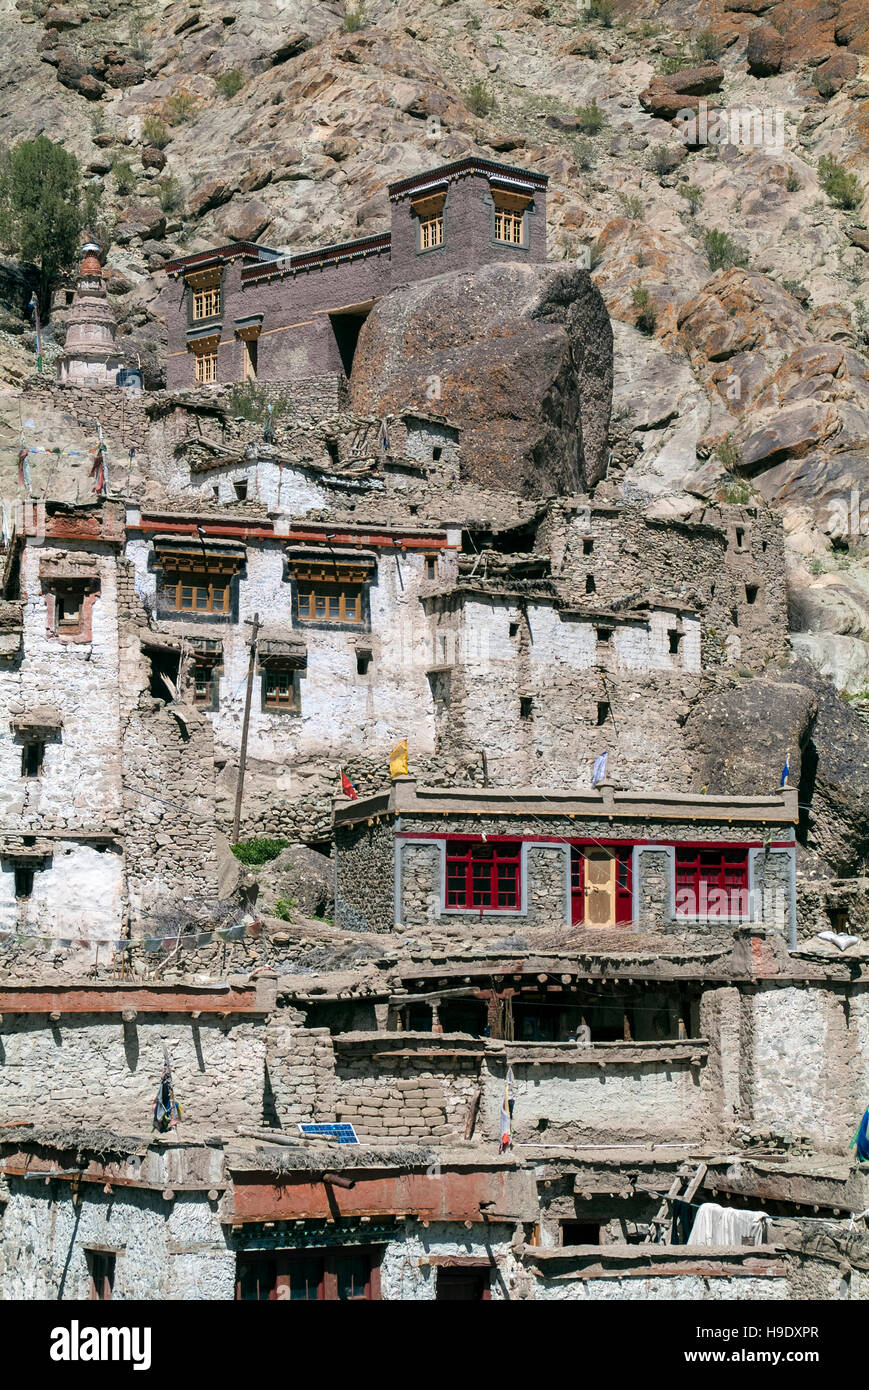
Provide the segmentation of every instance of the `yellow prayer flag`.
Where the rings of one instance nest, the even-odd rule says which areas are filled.
[[[408,758],[407,739],[405,738],[397,744],[390,755],[389,770],[392,779],[408,774]]]

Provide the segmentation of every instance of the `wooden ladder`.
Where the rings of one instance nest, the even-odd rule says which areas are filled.
[[[683,1193],[681,1190],[683,1182],[688,1175],[683,1169],[678,1173],[652,1222],[644,1243],[660,1242],[661,1231],[671,1219],[670,1207],[673,1200],[678,1198],[689,1203],[696,1194],[704,1180],[707,1170],[706,1163],[699,1163]]]

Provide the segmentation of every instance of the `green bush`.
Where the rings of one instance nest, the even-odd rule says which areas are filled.
[[[638,195],[627,194],[623,192],[618,192],[618,198],[626,216],[633,220],[642,221],[644,214],[644,204],[642,199]]]
[[[733,267],[748,267],[748,255],[744,248],[739,247],[727,233],[714,229],[707,229],[704,235],[704,247],[709,265],[711,270],[727,269]]]
[[[742,463],[741,450],[729,433],[725,440],[718,445],[715,452],[722,466],[729,472],[734,472]],[[726,500],[748,500],[748,496],[743,499],[732,498]],[[745,484],[745,480],[738,480],[740,484]],[[749,488],[749,496],[752,489]]]
[[[165,122],[157,116],[148,116],[143,123],[142,138],[145,144],[162,150],[167,146],[171,138],[169,130]]]
[[[714,61],[720,56],[723,46],[721,39],[713,30],[708,28],[701,31],[694,42],[694,51],[698,59],[704,61]]]
[[[690,214],[694,216],[704,200],[704,192],[697,186],[689,184],[680,184],[677,189],[678,195],[687,201]]]
[[[135,185],[136,177],[133,169],[128,161],[116,159],[112,165],[112,173],[114,177],[117,192],[124,197],[132,192]]]
[[[643,285],[637,285],[632,292],[632,304],[637,313],[636,325],[644,334],[651,335],[654,331],[657,321],[657,312],[648,290]]]
[[[230,414],[256,424],[266,425],[270,413],[272,422],[275,426],[281,417],[287,414],[290,408],[282,398],[278,397],[273,399],[267,389],[253,381],[248,381],[234,387],[229,396],[228,407]],[[272,407],[271,412],[267,409],[270,403]]]
[[[163,112],[168,124],[173,127],[184,123],[192,117],[196,109],[196,103],[191,95],[185,92],[177,92],[169,96],[164,103]]]
[[[798,176],[794,170],[790,170],[785,181],[785,185],[786,191],[793,193],[802,189],[802,183]]]
[[[362,4],[359,4],[355,10],[349,10],[345,13],[342,26],[345,33],[352,33],[360,30],[366,25],[366,19]]]
[[[491,113],[495,106],[495,100],[487,85],[484,81],[477,79],[472,83],[465,96],[465,102],[469,109],[474,115],[482,117]]]
[[[288,844],[287,840],[259,837],[244,841],[240,841],[232,846],[232,852],[241,863],[251,866],[260,866],[276,858]]]
[[[159,180],[158,185],[160,206],[163,211],[168,213],[177,212],[182,208],[184,199],[182,185],[176,177],[169,175]]]
[[[586,135],[591,136],[597,135],[605,125],[606,119],[605,113],[598,105],[596,99],[589,104],[578,108],[576,112],[580,130]]]
[[[587,138],[581,137],[575,140],[573,147],[575,163],[581,171],[590,171],[595,167],[596,159],[596,153],[592,141]]]
[[[614,12],[614,7],[610,0],[590,0],[588,7],[589,18],[599,23],[602,27],[609,28],[613,26]]]
[[[222,97],[231,98],[244,86],[245,78],[241,69],[233,68],[215,78],[215,84]]]
[[[843,165],[832,156],[822,156],[818,163],[818,171],[820,180],[825,193],[836,206],[848,210],[856,208],[862,200],[862,188],[856,175],[849,173]]]
[[[298,904],[295,898],[286,898],[282,896],[277,898],[273,909],[270,915],[284,921],[290,922],[293,921],[293,913]]]

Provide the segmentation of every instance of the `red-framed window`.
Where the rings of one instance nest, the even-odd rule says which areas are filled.
[[[482,843],[448,840],[446,852],[446,907],[482,911],[517,910],[521,905],[521,846],[519,842],[505,841]]]
[[[675,908],[677,914],[686,916],[739,918],[748,916],[748,851],[744,849],[692,846],[675,849]]]
[[[344,1247],[330,1250],[279,1251],[267,1253],[245,1252],[237,1256],[236,1301],[363,1301],[380,1299],[380,1249],[369,1247]]]
[[[599,848],[610,853],[616,859],[614,887],[614,919],[617,925],[633,921],[633,844],[597,846],[586,844],[571,844],[570,870],[571,890],[571,918],[573,925],[585,921],[586,882],[585,877],[585,856],[588,851]]]

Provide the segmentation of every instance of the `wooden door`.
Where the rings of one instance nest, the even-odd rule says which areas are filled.
[[[590,926],[613,926],[616,920],[615,909],[616,859],[613,851],[605,848],[588,847],[585,852],[584,878],[585,882],[585,923]]]

